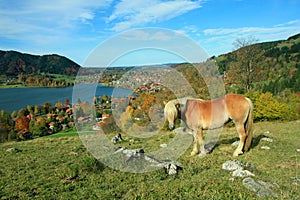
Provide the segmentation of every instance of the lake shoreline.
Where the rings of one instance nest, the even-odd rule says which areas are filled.
[[[63,102],[67,99],[73,103],[72,101],[74,97],[73,92],[74,86],[70,86],[68,87],[37,87],[31,88],[33,87],[19,88],[0,88],[0,110],[5,110],[10,113],[14,111],[18,111],[25,108],[29,105],[33,106],[36,105],[42,105],[47,102],[48,103],[54,104],[60,101]],[[112,96],[113,92],[117,88],[119,96],[127,96],[133,93],[133,91],[129,89],[109,86],[104,86],[99,84],[94,94],[83,94],[90,91],[83,88],[79,88],[79,96],[80,98],[82,93],[81,101],[86,101],[86,99],[83,99],[84,97],[88,97],[91,101],[94,96],[98,97],[103,95]],[[76,101],[79,98],[75,97]]]

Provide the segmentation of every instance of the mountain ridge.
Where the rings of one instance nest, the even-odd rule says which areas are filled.
[[[6,51],[0,50],[0,74],[9,77],[16,77],[20,74],[36,74],[43,73],[56,74],[71,75],[75,75],[81,66],[79,65],[67,57],[56,54],[38,55],[34,55],[20,52],[12,50]]]

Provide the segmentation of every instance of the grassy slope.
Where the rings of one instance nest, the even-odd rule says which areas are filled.
[[[256,199],[255,194],[241,186],[242,178],[236,178],[235,181],[230,181],[230,173],[221,169],[222,163],[232,158],[233,148],[230,144],[238,138],[234,128],[224,128],[218,145],[212,153],[204,158],[195,157],[189,158],[190,149],[178,160],[185,168],[176,176],[165,177],[164,170],[141,174],[127,173],[111,169],[101,164],[88,153],[78,137],[69,137],[75,133],[64,133],[66,137],[59,137],[60,135],[50,138],[41,138],[30,141],[5,143],[0,145],[0,199],[18,198],[25,199],[76,199],[116,199],[120,198],[133,199],[189,199],[193,198],[200,199]],[[300,121],[295,122],[267,122],[255,124],[254,147],[248,152],[238,158],[238,160],[249,162],[255,165],[257,169],[255,179],[277,183],[280,187],[274,190],[280,199],[300,199],[299,183],[294,182],[291,177],[299,177],[299,159],[300,153],[296,151],[300,146],[299,132],[300,128]],[[145,147],[146,152],[158,148],[160,144],[170,139],[170,133],[165,133],[159,136],[150,138],[147,142],[138,138],[131,148]],[[273,134],[265,135],[272,138],[274,142],[259,141],[265,131],[269,131]],[[16,152],[9,152],[5,150],[12,147],[17,148]],[[272,149],[263,151],[260,147],[266,145]],[[123,142],[119,146],[128,146],[128,142]]]

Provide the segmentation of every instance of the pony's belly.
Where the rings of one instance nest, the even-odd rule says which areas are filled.
[[[202,129],[208,130],[209,129],[216,129],[221,127],[229,120],[225,118],[223,119],[210,121],[210,123],[202,123]]]

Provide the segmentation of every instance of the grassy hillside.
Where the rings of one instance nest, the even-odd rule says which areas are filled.
[[[177,160],[184,166],[177,176],[166,176],[164,169],[148,173],[135,174],[118,171],[105,166],[89,154],[79,138],[72,132],[53,135],[49,138],[43,138],[22,142],[12,142],[0,144],[0,199],[131,199],[244,199],[257,199],[256,193],[245,188],[242,184],[243,178],[232,178],[229,172],[222,169],[222,163],[232,159],[232,153],[235,147],[230,144],[238,139],[234,128],[224,128],[222,134],[216,147],[212,153],[204,158],[194,157],[188,157],[190,148]],[[255,165],[256,170],[252,171],[255,175],[253,179],[276,184],[272,189],[279,199],[300,199],[299,158],[300,154],[299,137],[300,121],[290,122],[256,123],[255,128],[253,149],[236,159]],[[148,139],[136,139],[130,147],[127,141],[115,145],[133,148],[144,148],[146,152],[160,148],[159,145],[167,142],[174,133],[167,132]],[[271,138],[273,142],[261,140],[265,136]],[[269,146],[270,150],[260,149],[264,146]],[[9,151],[10,147],[14,149]],[[267,197],[270,199],[275,197]]]
[[[255,79],[254,77],[255,84],[254,88],[263,90],[263,92],[272,92],[273,94],[277,94],[284,90],[284,89],[289,88],[294,92],[299,92],[300,84],[300,33],[285,40],[276,41],[253,44],[246,48],[255,48],[259,51],[256,52],[260,55],[257,61],[258,62],[258,66],[255,72]],[[219,68],[220,73],[226,72],[230,73],[232,68],[234,67],[239,60],[237,60],[237,56],[243,49],[241,48],[237,50],[217,57],[215,59]],[[228,75],[226,82],[234,84],[233,80],[230,80],[230,74],[226,74]]]

